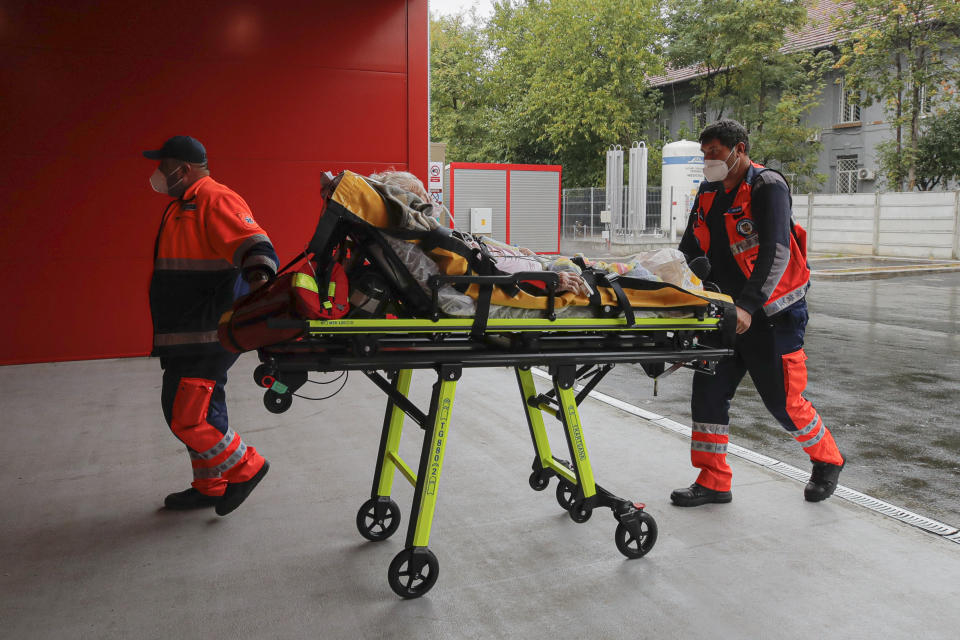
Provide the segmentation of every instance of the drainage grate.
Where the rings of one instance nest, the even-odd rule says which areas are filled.
[[[909,511],[838,484],[834,495],[850,502],[934,534],[956,543],[960,544],[960,530],[955,527]],[[633,415],[640,417],[667,430],[689,437],[691,431],[689,427],[594,390],[589,396]],[[728,453],[759,465],[796,480],[806,483],[809,478],[809,471],[802,470],[764,455],[734,444],[728,444]],[[549,378],[548,374],[533,367],[532,372],[545,378]]]
[[[839,485],[835,494],[849,501],[909,524],[942,536],[950,536],[959,533],[957,528],[909,511],[856,491]]]
[[[690,438],[692,430],[689,426],[679,423],[668,418],[663,418],[656,420],[652,420],[652,422],[664,428]]]
[[[769,467],[771,469],[783,475],[805,483],[809,480],[810,475],[810,471],[804,471],[791,465],[778,461]]]
[[[771,467],[778,464],[782,464],[777,460],[756,452],[734,444],[728,444],[728,453],[755,463],[765,467]]]

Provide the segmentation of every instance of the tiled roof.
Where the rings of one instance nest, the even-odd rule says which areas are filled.
[[[780,50],[784,52],[792,52],[817,49],[831,45],[843,36],[843,31],[835,28],[832,23],[832,18],[839,9],[850,4],[847,0],[811,0],[808,9],[808,22],[800,32],[788,32],[786,42]],[[698,66],[691,66],[678,69],[667,69],[664,75],[650,77],[650,86],[665,86],[692,79],[706,74],[706,70]]]

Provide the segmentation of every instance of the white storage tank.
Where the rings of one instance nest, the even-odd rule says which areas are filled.
[[[697,142],[686,140],[667,143],[663,148],[661,207],[661,229],[670,234],[671,241],[676,241],[685,229],[689,213],[700,184],[704,180],[703,171],[703,155]]]

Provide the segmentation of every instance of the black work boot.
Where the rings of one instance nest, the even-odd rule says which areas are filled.
[[[839,475],[845,465],[846,459],[842,464],[838,465],[822,462],[812,462],[813,467],[811,476],[805,488],[804,493],[805,500],[811,502],[818,502],[824,500],[832,495],[836,488]]]
[[[709,503],[728,503],[732,501],[732,493],[729,491],[718,491],[707,488],[695,482],[689,487],[674,490],[671,494],[670,498],[674,505],[685,507],[697,506]]]
[[[227,487],[223,495],[216,503],[215,510],[218,515],[223,516],[228,514],[240,506],[266,474],[269,469],[269,464],[264,458],[264,462],[260,470],[248,481],[236,483],[228,483]]]
[[[184,491],[170,494],[165,499],[164,504],[165,508],[173,510],[187,510],[210,507],[214,506],[220,499],[220,496],[212,496],[204,494],[192,487]]]

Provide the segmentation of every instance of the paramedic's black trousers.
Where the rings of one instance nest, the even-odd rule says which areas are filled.
[[[737,337],[734,356],[718,363],[716,376],[697,372],[694,377],[691,405],[692,418],[691,459],[693,466],[700,468],[697,484],[718,491],[730,491],[732,474],[725,458],[729,439],[729,412],[730,402],[745,374],[749,373],[766,407],[777,420],[804,448],[812,461],[841,464],[843,459],[831,434],[812,405],[803,395],[807,384],[806,356],[802,348],[808,314],[805,300],[800,300],[772,318],[766,317],[762,310],[754,314],[750,329]]]

